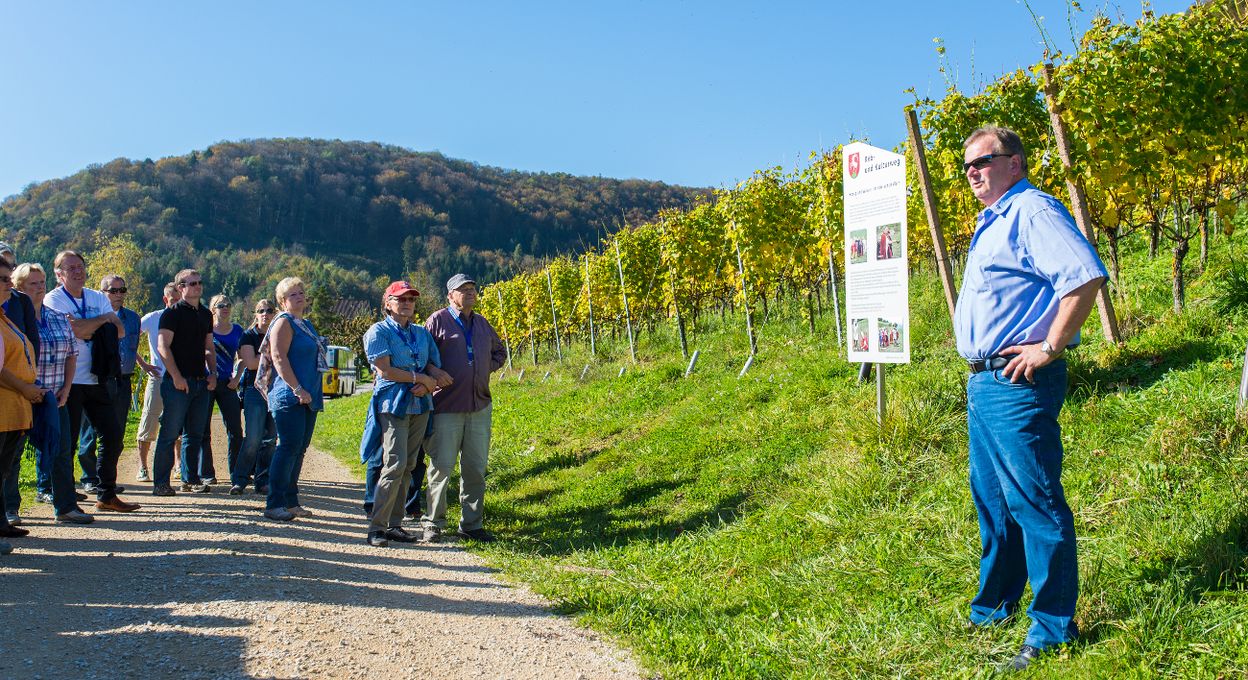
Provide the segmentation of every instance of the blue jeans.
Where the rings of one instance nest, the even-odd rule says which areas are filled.
[[[153,459],[152,471],[154,488],[170,485],[174,445],[179,436],[184,436],[181,460],[181,475],[183,483],[200,484],[198,468],[203,433],[211,411],[211,402],[205,379],[187,379],[188,392],[175,389],[170,375],[163,376],[160,389],[164,407],[160,420],[160,427]]]
[[[38,492],[52,495],[56,515],[79,509],[74,488],[73,450],[70,440],[70,427],[68,407],[59,407],[58,412],[59,439],[51,444],[47,443],[37,452],[36,473],[36,484]]]
[[[1041,649],[1076,639],[1079,631],[1073,620],[1078,592],[1078,577],[1073,516],[1066,501],[1060,479],[1063,453],[1058,418],[1067,388],[1066,362],[1060,359],[1036,371],[1033,382],[1011,383],[1002,370],[986,371],[970,376],[967,385],[970,481],[973,500],[978,514],[982,547],[979,591],[971,603],[971,622],[978,625],[993,623],[1013,615],[1029,579],[1034,596],[1028,614],[1032,621],[1025,643]]]
[[[266,503],[266,509],[298,507],[298,481],[307,447],[309,446],[318,413],[304,404],[276,410],[273,414],[278,440],[270,465],[269,478],[269,492]]]
[[[78,442],[78,459],[82,469],[81,482],[85,484],[98,485],[100,481],[97,470],[98,466],[97,451],[97,431],[84,416]],[[126,428],[132,397],[132,374],[118,375],[116,379],[117,393],[113,405],[116,411],[119,425],[123,434]]]
[[[217,380],[216,389],[209,392],[211,401],[216,403],[221,414],[227,436],[227,470],[232,474],[236,460],[243,444],[243,431],[241,417],[241,402],[237,392],[229,388],[228,381]],[[202,441],[199,474],[201,478],[217,478],[212,452],[211,437],[211,405],[210,407],[209,420],[204,429]]]
[[[269,471],[276,438],[276,428],[274,419],[268,410],[267,402],[254,387],[248,387],[243,390],[242,402],[245,422],[245,433],[241,450],[231,469],[231,484],[245,488],[253,477],[256,490],[268,485]]]

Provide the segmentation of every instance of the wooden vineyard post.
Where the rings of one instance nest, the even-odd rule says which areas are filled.
[[[1044,89],[1052,126],[1060,157],[1067,176],[1066,183],[1070,196],[1071,206],[1077,225],[1090,243],[1095,243],[1086,194],[1082,185],[1074,175],[1070,141],[1062,119],[1060,105],[1057,100],[1058,92],[1052,63],[1044,63]],[[1097,305],[1104,336],[1110,343],[1119,344],[1121,337],[1113,305],[1107,285],[1102,285],[1097,294]]]
[[[595,333],[592,306],[592,293],[590,279],[589,257],[587,253],[585,260],[585,277],[586,297],[588,310],[589,332],[591,355],[596,357],[596,350]]]
[[[546,269],[546,276],[549,296],[552,313],[552,324],[554,332],[558,360],[561,364],[563,360],[561,346],[561,342],[555,303],[553,296],[553,284],[549,268]]]
[[[508,337],[503,337],[507,360],[507,370],[511,371],[513,367],[512,362],[512,357]],[[499,311],[500,317],[499,321],[501,326],[503,325],[501,317],[503,309],[503,298],[501,293],[501,289],[495,289],[498,295],[499,305]]]
[[[677,300],[674,270],[669,266],[669,281],[673,298],[679,338],[681,345],[683,358],[688,359],[689,355],[685,324],[679,308],[679,304]]]
[[[829,244],[827,252],[829,261],[828,268],[828,283],[829,295],[832,301],[838,347],[844,345],[840,315],[839,294],[836,275],[833,243],[836,243],[839,239],[833,239],[828,218],[828,214],[830,210],[830,199],[825,185],[820,191],[825,205],[823,217],[825,231],[827,231],[829,239]]]
[[[531,314],[526,311],[526,317],[528,325],[529,337],[532,353],[532,361],[534,366],[537,366],[538,362],[538,355],[532,322]]]
[[[886,404],[885,375],[885,368],[886,364],[878,363],[876,366],[877,410],[877,423],[882,426],[885,418]]]
[[[743,305],[745,312],[746,326],[749,342],[751,359],[757,352],[757,343],[752,322],[752,316],[748,298],[748,288],[742,254],[740,250],[739,243],[734,243],[735,250],[738,263],[738,268],[741,279],[741,290],[743,297]]]
[[[915,165],[930,230],[939,276],[942,284],[951,321],[955,313],[956,297],[951,266],[948,258],[946,245],[939,219],[936,200],[926,160],[925,148],[917,115],[913,109],[908,109],[907,114],[907,123],[911,143],[915,157]]]
[[[625,284],[625,279],[622,267],[622,260],[617,239],[614,244],[620,281],[623,306],[626,319],[626,326],[632,363],[637,364],[633,331],[631,324],[631,318]]]

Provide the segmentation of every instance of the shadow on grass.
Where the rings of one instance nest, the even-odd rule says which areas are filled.
[[[1210,592],[1241,589],[1248,585],[1248,513],[1240,512],[1219,529],[1205,533],[1190,544],[1184,553],[1176,558],[1157,561],[1142,568],[1142,575],[1145,580],[1156,583],[1177,579],[1183,583],[1185,592],[1190,599],[1198,601]]]
[[[1070,370],[1070,390],[1067,403],[1077,403],[1108,394],[1115,393],[1124,388],[1141,389],[1149,387],[1172,370],[1184,370],[1218,355],[1221,350],[1213,339],[1176,339],[1165,347],[1141,351],[1125,352],[1110,365],[1102,367],[1083,361],[1072,363]]]

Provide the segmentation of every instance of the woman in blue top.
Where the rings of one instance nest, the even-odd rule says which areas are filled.
[[[241,414],[241,402],[237,390],[241,369],[236,371],[236,357],[243,332],[242,327],[231,321],[232,302],[225,294],[217,294],[210,300],[209,309],[213,317],[213,343],[216,357],[217,375],[216,389],[210,393],[210,401],[216,403],[220,411],[227,435],[227,468],[232,473],[243,442]],[[202,451],[199,474],[204,485],[217,483],[211,445],[211,418],[209,418],[202,440]]]
[[[271,324],[266,340],[274,374],[267,396],[277,429],[278,442],[271,461],[265,517],[281,521],[310,516],[311,512],[300,506],[298,498],[298,480],[306,450],[310,443],[318,412],[322,410],[322,374],[328,370],[325,345],[309,321],[303,318],[307,303],[304,282],[296,277],[288,277],[279,282],[276,288],[276,300],[283,311]]]
[[[376,427],[380,435],[381,472],[378,478],[366,542],[374,546],[386,546],[388,541],[413,542],[417,539],[401,528],[406,496],[432,407],[431,393],[437,388],[449,384],[449,375],[440,370],[440,355],[431,335],[422,326],[412,323],[418,291],[406,281],[395,281],[388,286],[383,297],[385,319],[373,325],[364,335],[365,352],[376,373],[372,403]]]

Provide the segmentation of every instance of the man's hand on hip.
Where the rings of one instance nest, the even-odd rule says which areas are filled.
[[[1034,374],[1036,370],[1052,362],[1058,355],[1050,355],[1041,348],[1041,343],[1026,345],[1016,345],[1001,350],[1000,355],[1005,356],[1014,355],[1003,370],[1005,376],[1009,378],[1012,383],[1019,383],[1021,377],[1030,383],[1034,382]]]

